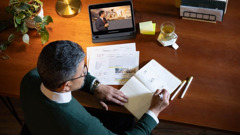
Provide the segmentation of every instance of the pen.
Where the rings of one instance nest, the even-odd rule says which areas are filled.
[[[163,100],[163,94],[161,94],[163,93],[159,94],[160,100]],[[154,94],[156,92],[151,93]]]
[[[163,101],[163,94],[162,93],[159,95],[161,101],[162,99]]]
[[[181,96],[181,98],[183,98],[185,94],[188,89],[188,88],[190,85],[193,79],[193,76],[191,76],[188,80],[187,86],[186,87],[183,92]]]
[[[184,80],[180,85],[176,92],[174,94],[171,98],[172,101],[175,97],[186,83],[186,80]]]

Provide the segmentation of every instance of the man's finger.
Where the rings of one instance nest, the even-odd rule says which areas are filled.
[[[111,98],[110,101],[119,105],[123,106],[125,104],[119,100],[118,100],[115,98]]]
[[[162,92],[164,98],[169,99],[170,95],[167,90],[163,89]]]
[[[116,90],[114,93],[122,97],[123,99],[124,97],[127,101],[128,98],[122,91]]]
[[[128,100],[125,98],[119,95],[115,94],[114,96],[113,94],[113,98],[114,98],[122,102],[126,103]]]
[[[155,96],[159,95],[162,91],[162,90],[157,89],[154,94]]]
[[[108,111],[108,106],[104,103],[106,102],[100,101],[99,101],[102,107],[107,111]]]

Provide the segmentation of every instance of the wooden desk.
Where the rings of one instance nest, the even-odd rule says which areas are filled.
[[[176,98],[170,104],[170,106],[159,115],[159,119],[167,120],[214,128],[240,132],[240,36],[239,32],[240,28],[240,13],[238,9],[240,6],[240,1],[234,0],[229,1],[228,9],[223,22],[218,22],[214,24],[190,21],[180,19],[178,10],[174,6],[174,1],[145,0],[141,1],[133,0],[135,12],[135,19],[136,23],[151,20],[157,23],[157,32],[155,36],[145,36],[138,33],[136,39],[130,40],[112,42],[95,44],[91,43],[91,36],[89,20],[87,8],[89,4],[99,3],[100,1],[94,0],[81,0],[83,7],[80,14],[72,18],[63,18],[57,15],[55,11],[55,1],[43,0],[44,4],[44,13],[53,17],[54,23],[49,25],[48,29],[50,33],[50,38],[49,42],[57,40],[71,40],[76,42],[83,46],[86,52],[86,47],[93,46],[132,42],[136,42],[137,50],[140,51],[140,68],[151,59],[155,59],[164,66],[181,79],[185,79],[193,74],[194,79],[188,91],[183,99]],[[9,60],[0,60],[0,93],[2,96],[19,97],[19,87],[21,79],[28,71],[36,66],[37,59],[40,52],[43,47],[38,36],[35,31],[30,31],[30,46],[23,44],[20,37],[4,52],[12,58]],[[177,42],[181,47],[176,51],[169,47],[162,47],[156,40],[159,33],[159,28],[161,23],[168,20],[174,22],[176,26],[176,32],[179,37]],[[74,95],[83,105],[93,107],[100,107],[93,97],[80,92],[75,92]],[[10,18],[4,12],[4,8],[8,5],[7,1],[0,1],[0,19]],[[14,29],[9,29],[0,33],[0,40],[6,40],[8,36]],[[123,112],[127,112],[125,108],[114,105],[110,105],[110,110]],[[103,0],[102,2],[107,2],[110,0]]]

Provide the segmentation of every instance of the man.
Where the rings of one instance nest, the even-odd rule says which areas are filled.
[[[99,14],[99,16],[95,22],[96,28],[98,31],[107,31],[109,26],[109,25],[105,17],[105,12],[104,11],[100,11]]]
[[[24,114],[26,126],[27,126],[32,135],[110,135],[114,134],[113,131],[106,128],[104,123],[90,114],[86,110],[71,94],[71,92],[79,89],[92,94],[100,101],[102,106],[107,110],[107,106],[104,101],[109,101],[121,105],[127,102],[127,97],[120,91],[106,85],[100,84],[98,80],[89,74],[87,68],[84,64],[84,59],[85,55],[81,47],[76,43],[69,41],[55,41],[44,47],[38,59],[37,68],[32,70],[27,74],[24,77],[21,83],[20,93],[20,97]],[[157,90],[153,96],[151,105],[149,109],[136,124],[135,126],[130,129],[125,129],[118,134],[139,135],[145,135],[150,134],[153,129],[158,123],[157,115],[169,105],[169,93],[165,90]],[[118,122],[110,123],[110,125],[118,125],[120,121]],[[159,94],[163,93],[163,100],[160,99]],[[125,125],[119,125],[120,128]],[[104,117],[108,119],[108,116]]]

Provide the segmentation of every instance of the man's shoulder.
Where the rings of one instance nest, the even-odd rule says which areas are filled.
[[[29,80],[30,81],[39,80],[40,78],[39,74],[37,70],[37,68],[35,68],[31,70],[23,77],[22,81]]]
[[[21,86],[20,89],[26,89],[31,88],[37,86],[38,89],[38,84],[40,87],[41,81],[41,80],[39,75],[37,71],[37,68],[33,68],[35,69],[30,70],[23,78],[21,82]]]

